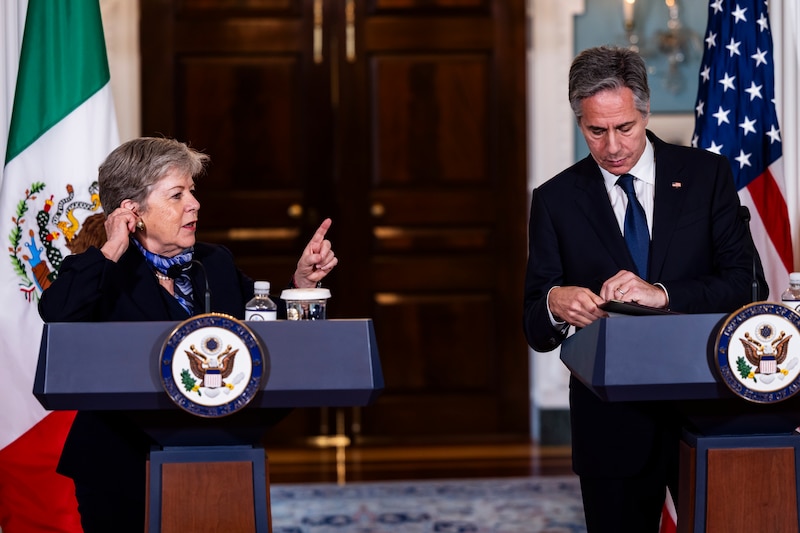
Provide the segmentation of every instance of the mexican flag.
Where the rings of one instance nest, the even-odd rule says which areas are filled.
[[[0,402],[4,407],[0,412],[0,528],[7,533],[81,531],[72,481],[54,472],[74,412],[46,412],[31,393],[43,325],[36,307],[42,291],[52,282],[64,257],[82,241],[79,237],[85,219],[101,212],[96,185],[98,165],[119,142],[98,0],[4,0],[0,13],[3,49],[2,60],[0,149],[5,148],[4,166],[0,178],[0,236],[8,253],[0,262],[0,361],[3,372]]]

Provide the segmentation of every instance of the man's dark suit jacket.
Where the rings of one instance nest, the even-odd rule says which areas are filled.
[[[655,151],[655,196],[648,282],[664,284],[668,292],[670,309],[684,313],[732,312],[751,301],[754,251],[749,244],[749,229],[739,213],[740,205],[729,164],[725,158],[705,151],[668,144],[647,132]],[[524,311],[524,330],[531,348],[544,352],[556,349],[566,334],[551,324],[547,311],[547,293],[553,286],[583,286],[598,294],[604,281],[623,270],[636,270],[613,212],[599,167],[589,155],[533,191],[529,231],[529,257],[526,277]],[[575,378],[570,381],[570,403],[573,437],[573,467],[578,475],[624,477],[634,475],[642,469],[650,456],[661,412],[651,406],[629,403],[604,403]],[[766,297],[767,289],[764,283],[760,297]]]
[[[92,248],[83,253],[65,258],[55,282],[43,292],[39,305],[39,313],[46,322],[161,321],[185,320],[190,316],[160,285],[138,249],[132,244],[116,264],[106,259],[98,249]],[[120,412],[78,412],[63,449],[58,471],[78,481],[94,484],[112,481],[115,487],[128,482],[137,495],[143,495],[146,456],[152,441]],[[194,257],[204,265],[212,297],[211,310],[243,319],[245,304],[253,296],[253,281],[238,270],[229,251],[219,246],[196,243]],[[204,310],[205,281],[199,268],[192,268],[193,294],[196,315]]]

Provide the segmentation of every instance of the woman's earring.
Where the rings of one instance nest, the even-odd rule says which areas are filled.
[[[145,224],[142,219],[139,219],[136,223],[136,229],[140,231],[144,231],[145,227]]]

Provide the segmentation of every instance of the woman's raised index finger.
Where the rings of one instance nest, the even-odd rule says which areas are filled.
[[[326,234],[332,223],[332,221],[330,218],[326,218],[320,225],[313,236],[311,240],[312,243],[321,243],[324,239]]]

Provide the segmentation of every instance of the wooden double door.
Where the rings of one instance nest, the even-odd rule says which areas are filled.
[[[305,243],[324,216],[334,218],[329,236],[341,263],[325,281],[331,292],[329,318],[373,318],[387,388],[375,404],[358,412],[355,428],[362,438],[488,438],[529,434],[528,351],[521,330],[523,275],[526,250],[525,33],[524,0],[141,0],[143,134],[174,136],[211,155],[210,172],[197,183],[201,206],[198,239],[226,244],[234,253],[240,267],[252,277],[271,281],[276,295],[286,284]],[[319,412],[301,409],[281,425],[281,436],[314,435],[318,430]]]

